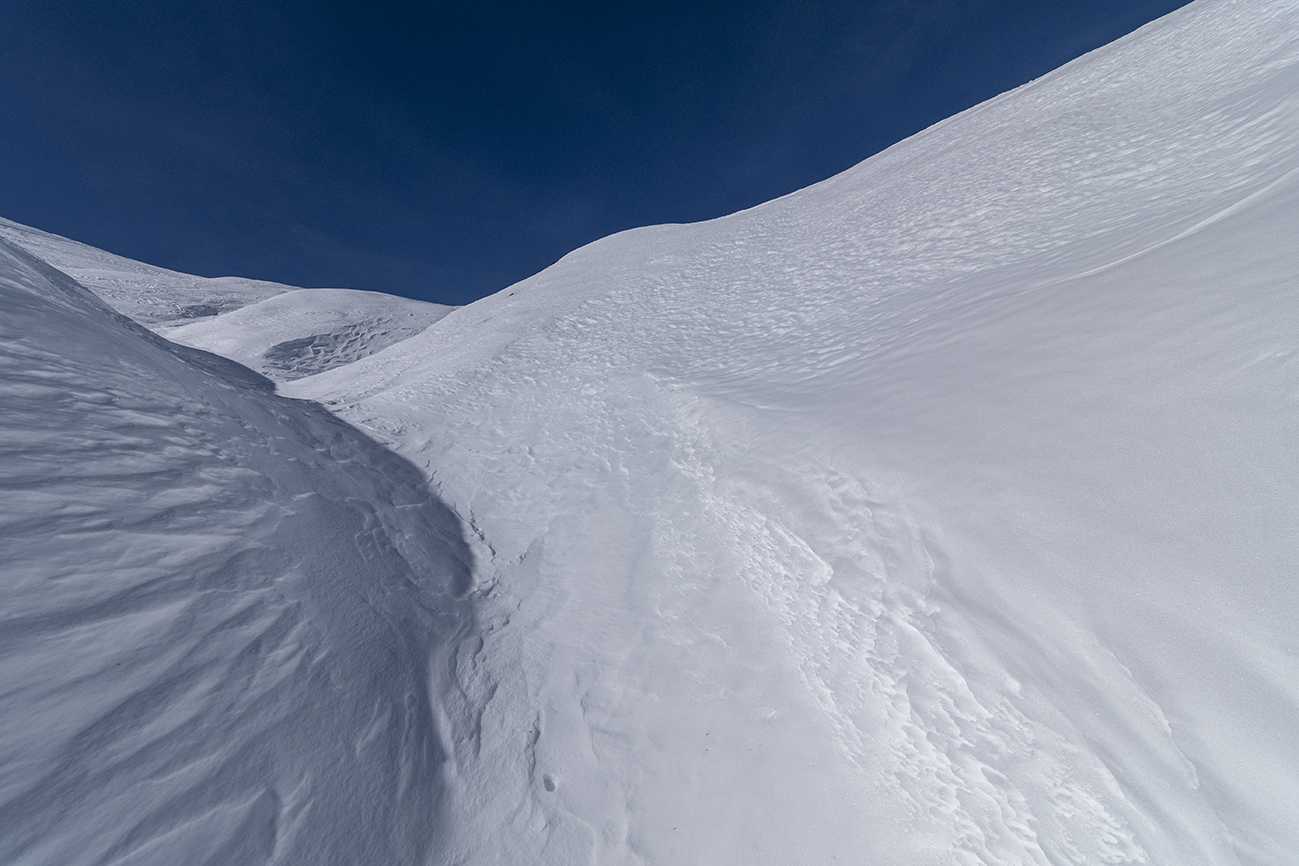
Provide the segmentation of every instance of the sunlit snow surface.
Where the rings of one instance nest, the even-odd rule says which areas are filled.
[[[278,381],[298,379],[351,363],[417,334],[449,313],[453,308],[370,292],[338,289],[301,289],[277,295],[203,321],[160,329],[169,339],[229,357]]]
[[[265,670],[288,683],[251,691],[285,703],[289,720],[248,733],[236,709],[203,736],[240,786],[218,818],[173,817],[118,793],[135,779],[159,795],[223,791],[191,741],[153,732],[198,717],[191,694],[226,695],[232,675],[149,667],[200,651],[221,672],[241,650],[123,618],[85,636],[61,622],[86,606],[58,581],[87,557],[114,580],[151,582],[130,542],[144,518],[81,515],[80,482],[24,484],[34,518],[6,534],[45,567],[43,584],[18,583],[63,638],[8,628],[24,668],[5,660],[5,747],[22,731],[23,763],[5,762],[8,814],[21,814],[28,862],[112,862],[130,839],[257,821],[277,853],[297,849],[300,779],[394,779],[358,799],[356,813],[320,821],[350,846],[324,862],[786,864],[1276,864],[1299,863],[1299,9],[1289,2],[1199,2],[1025,87],[975,108],[815,187],[720,221],[628,231],[573,253],[531,279],[324,373],[280,382],[280,393],[319,401],[396,451],[458,516],[474,555],[454,554],[456,534],[436,499],[417,506],[442,521],[428,556],[473,563],[465,609],[412,564],[411,588],[385,597],[406,614],[364,653],[325,652],[326,693],[268,649]],[[227,386],[279,410],[301,437],[328,429],[366,457],[329,465],[358,509],[405,515],[387,502],[390,479],[410,491],[410,468],[345,430],[250,385]],[[385,720],[383,758],[307,765],[325,743],[356,742],[358,721],[374,707],[417,707],[438,741],[421,759]],[[224,545],[248,544],[278,564],[300,535],[337,542],[356,536],[304,518],[286,529],[200,497]],[[83,431],[99,415],[5,425],[17,448],[83,454],[64,466],[118,458]],[[408,586],[387,564],[346,569],[354,590],[331,591],[314,607],[272,597],[308,622],[350,621],[368,587]],[[255,467],[265,508],[287,508],[314,479],[290,459],[236,450],[220,466]],[[174,460],[241,442],[225,409],[175,446]],[[274,338],[270,316],[211,318],[209,334]],[[200,486],[184,473],[129,476],[165,499]],[[77,386],[57,379],[49,394],[125,386],[90,367]],[[83,547],[30,541],[51,513]],[[136,679],[113,679],[110,645],[136,657]],[[198,605],[179,578],[159,579],[175,606]],[[258,586],[315,584],[260,565]],[[156,715],[112,715],[138,689]],[[382,647],[399,641],[390,679],[373,675]],[[130,378],[142,396],[180,374]],[[275,607],[249,595],[240,615],[256,619]],[[423,539],[421,526],[385,533],[386,544]],[[400,838],[390,851],[352,855],[377,839]]]

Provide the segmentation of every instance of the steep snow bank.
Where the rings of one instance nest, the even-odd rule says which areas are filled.
[[[627,232],[575,252],[550,269],[366,360],[285,386],[287,392],[322,400],[417,463],[476,531],[483,650],[459,666],[460,687],[485,706],[479,739],[454,751],[451,777],[456,863],[1042,863],[1289,864],[1299,859],[1299,535],[1299,404],[1299,243],[1299,9],[1292,2],[1203,0],[1051,75],[945,122],[825,183],[724,220]]]
[[[428,493],[418,471],[313,405],[273,396],[269,382],[227,361],[167,343],[115,314],[70,279],[0,241],[0,538],[4,597],[0,621],[0,861],[13,864],[417,863],[438,853],[445,819],[443,767],[455,729],[446,719],[447,662],[472,619],[462,600],[471,562],[454,516]]]

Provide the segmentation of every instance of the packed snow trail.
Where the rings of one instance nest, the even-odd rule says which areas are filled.
[[[1293,864],[1299,856],[1299,483],[1299,353],[1299,8],[1290,2],[1202,0],[1052,74],[943,123],[828,181],[749,211],[701,225],[642,228],[590,244],[534,278],[449,315],[423,333],[351,365],[284,385],[285,392],[321,400],[422,467],[476,535],[483,649],[458,663],[461,688],[486,706],[472,746],[457,750],[450,776],[455,863],[630,863]]]
[[[463,596],[471,564],[456,518],[432,497],[418,471],[312,404],[275,397],[269,382],[227,361],[170,344],[114,313],[72,280],[0,241],[0,570],[5,582],[0,625],[0,863],[13,864],[421,863],[438,854],[445,814],[443,770],[454,728],[445,715],[448,658],[473,622]]]

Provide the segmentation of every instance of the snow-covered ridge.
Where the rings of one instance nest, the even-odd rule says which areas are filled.
[[[121,313],[176,342],[225,356],[277,381],[297,379],[352,362],[415,335],[455,308],[372,292],[343,289],[300,289],[280,284],[231,277],[213,278],[196,277],[129,260],[63,237],[0,218],[0,237],[70,276]]]
[[[280,393],[319,401],[411,461],[464,524],[474,566],[451,581],[472,589],[465,600],[411,590],[399,571],[360,565],[351,585],[302,608],[337,623],[368,609],[399,615],[412,598],[440,612],[432,643],[420,643],[425,613],[364,635],[394,653],[312,655],[344,666],[322,693],[285,676],[321,742],[372,743],[355,729],[367,706],[376,708],[377,744],[328,776],[344,788],[352,771],[374,787],[348,852],[389,837],[408,847],[336,862],[683,864],[1291,864],[1299,859],[1299,464],[1293,457],[1299,422],[1299,6],[1275,0],[1202,0],[1040,80],[961,114],[819,185],[720,221],[628,231],[574,252],[543,273],[344,364],[279,384]],[[294,859],[311,831],[296,831],[298,765],[235,777],[249,794],[199,818],[156,812],[138,838],[185,838],[203,827],[258,826],[273,844],[224,861]],[[343,473],[333,488],[394,525],[408,510],[371,471],[383,454],[344,428],[341,453],[284,443],[286,481],[264,455],[250,500],[290,509],[319,470]],[[291,324],[356,317],[351,295],[288,292],[190,326],[195,343],[260,365]],[[216,427],[167,455],[199,464],[251,428],[269,443],[319,436],[288,400],[252,425]],[[29,732],[31,778],[58,779],[120,752],[119,740],[71,736],[80,750],[40,752]],[[46,423],[37,400],[11,434],[18,454],[79,437],[95,411]],[[65,851],[99,835],[49,818],[62,787],[22,813],[29,838]],[[51,360],[52,393],[121,389],[110,351],[85,383]],[[78,515],[72,487],[37,488],[20,512]],[[362,536],[326,523],[322,561]],[[466,560],[444,511],[435,550]],[[378,534],[380,547],[426,536],[418,524]],[[24,562],[62,562],[47,535]],[[170,757],[173,743],[160,737],[131,754]],[[54,612],[72,607],[63,593],[31,589]],[[118,457],[86,437],[88,465]],[[436,793],[436,826],[419,820],[427,790]],[[415,469],[404,463],[384,476],[406,490]],[[47,706],[77,694],[87,678],[72,677]],[[276,722],[258,730],[271,739],[304,729]],[[143,525],[127,511],[103,538]],[[258,538],[268,557],[297,536]],[[196,375],[168,366],[138,382]],[[104,636],[144,634],[112,619]],[[62,862],[30,842],[30,862]],[[247,742],[236,725],[213,741]],[[240,468],[250,445],[221,465]]]
[[[211,317],[290,290],[291,286],[235,277],[209,278],[193,276],[138,262],[66,238],[0,218],[0,238],[50,264],[88,288],[119,312],[149,327]]]

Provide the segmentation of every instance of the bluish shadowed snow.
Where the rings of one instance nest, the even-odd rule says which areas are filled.
[[[266,380],[225,360],[167,343],[117,315],[65,276],[0,242],[0,512],[4,589],[0,641],[0,861],[8,864],[417,863],[436,853],[445,834],[444,767],[454,726],[445,719],[449,659],[473,622],[463,597],[472,563],[455,517],[430,494],[417,470],[312,404],[277,398]]]

